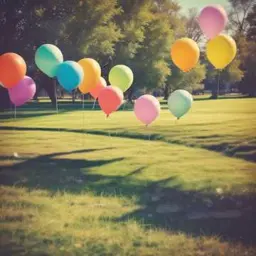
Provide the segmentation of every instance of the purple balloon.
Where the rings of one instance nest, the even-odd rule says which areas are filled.
[[[9,89],[8,90],[10,99],[13,104],[18,107],[24,104],[30,100],[33,99],[34,96],[36,91],[36,85],[33,79],[27,76],[25,76],[17,85]]]
[[[209,5],[202,9],[198,18],[198,21],[201,29],[208,39],[211,39],[215,37],[221,33],[224,29],[228,21],[227,14],[223,7],[219,5]]]

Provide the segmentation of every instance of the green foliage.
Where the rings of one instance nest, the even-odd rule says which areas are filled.
[[[256,5],[254,0],[230,0],[232,8],[231,13],[231,22],[234,35],[237,43],[238,49],[238,57],[240,61],[240,68],[243,70],[244,76],[239,85],[239,90],[243,93],[248,94],[251,96],[256,96],[256,89],[255,82],[256,78],[255,71],[256,58],[255,53],[256,47],[255,38],[256,10]],[[238,14],[238,10],[242,10]]]
[[[65,34],[67,34],[67,42],[72,49],[74,49],[73,52],[77,52],[79,56],[83,55],[96,58],[104,58],[104,56],[114,56],[114,48],[117,41],[121,38],[121,34],[120,30],[113,20],[114,17],[121,14],[121,8],[117,7],[117,3],[116,0],[102,1],[89,0],[87,1],[75,1],[71,7],[72,9],[72,15],[69,16],[66,22],[65,29]],[[66,9],[70,5],[70,1],[66,1]]]
[[[175,66],[171,63],[172,67],[172,69],[171,67],[172,72],[171,76],[169,76],[165,86],[165,98],[167,98],[169,93],[175,90],[180,89],[185,89],[191,92],[200,88],[202,88],[201,82],[204,80],[206,76],[206,72],[205,65],[203,64],[198,63],[196,67],[189,72],[185,73],[181,71]]]

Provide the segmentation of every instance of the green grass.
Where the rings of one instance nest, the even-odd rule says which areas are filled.
[[[88,101],[86,110],[81,112],[81,105],[59,104],[60,111],[57,116],[48,103],[26,105],[17,111],[17,119],[13,120],[8,114],[2,114],[0,128],[0,182],[1,206],[0,210],[1,240],[0,255],[256,255],[255,230],[253,229],[256,186],[255,163],[256,141],[255,137],[256,119],[255,99],[231,99],[212,101],[196,101],[191,112],[177,122],[163,104],[163,110],[159,119],[149,128],[143,127],[136,119],[129,105],[107,119],[101,111],[91,110],[91,105]]]

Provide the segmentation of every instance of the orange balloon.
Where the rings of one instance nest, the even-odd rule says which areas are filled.
[[[84,94],[88,93],[91,89],[95,88],[100,79],[101,75],[101,69],[99,63],[93,59],[89,58],[83,58],[85,59],[81,59],[78,63],[83,68],[84,74],[84,78],[82,82],[79,86],[79,90]]]
[[[0,81],[6,89],[7,88],[11,88],[13,87],[24,78],[25,74],[26,74],[27,68],[26,64],[23,58],[19,55],[15,53],[6,53],[0,56]]]
[[[104,78],[102,77],[101,77],[96,86],[97,87],[95,87],[90,90],[90,94],[92,95],[94,99],[97,99],[101,90],[107,86],[107,84]]]
[[[200,54],[200,51],[198,46],[196,42],[189,38],[183,38],[178,40],[172,45],[171,50],[171,57],[174,64],[184,72],[187,72],[194,68],[198,62]]]

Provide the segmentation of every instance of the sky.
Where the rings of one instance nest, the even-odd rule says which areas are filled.
[[[199,10],[204,7],[210,4],[218,4],[222,5],[226,10],[228,5],[228,0],[176,0],[182,8],[184,12],[186,12],[191,8],[197,8]]]

